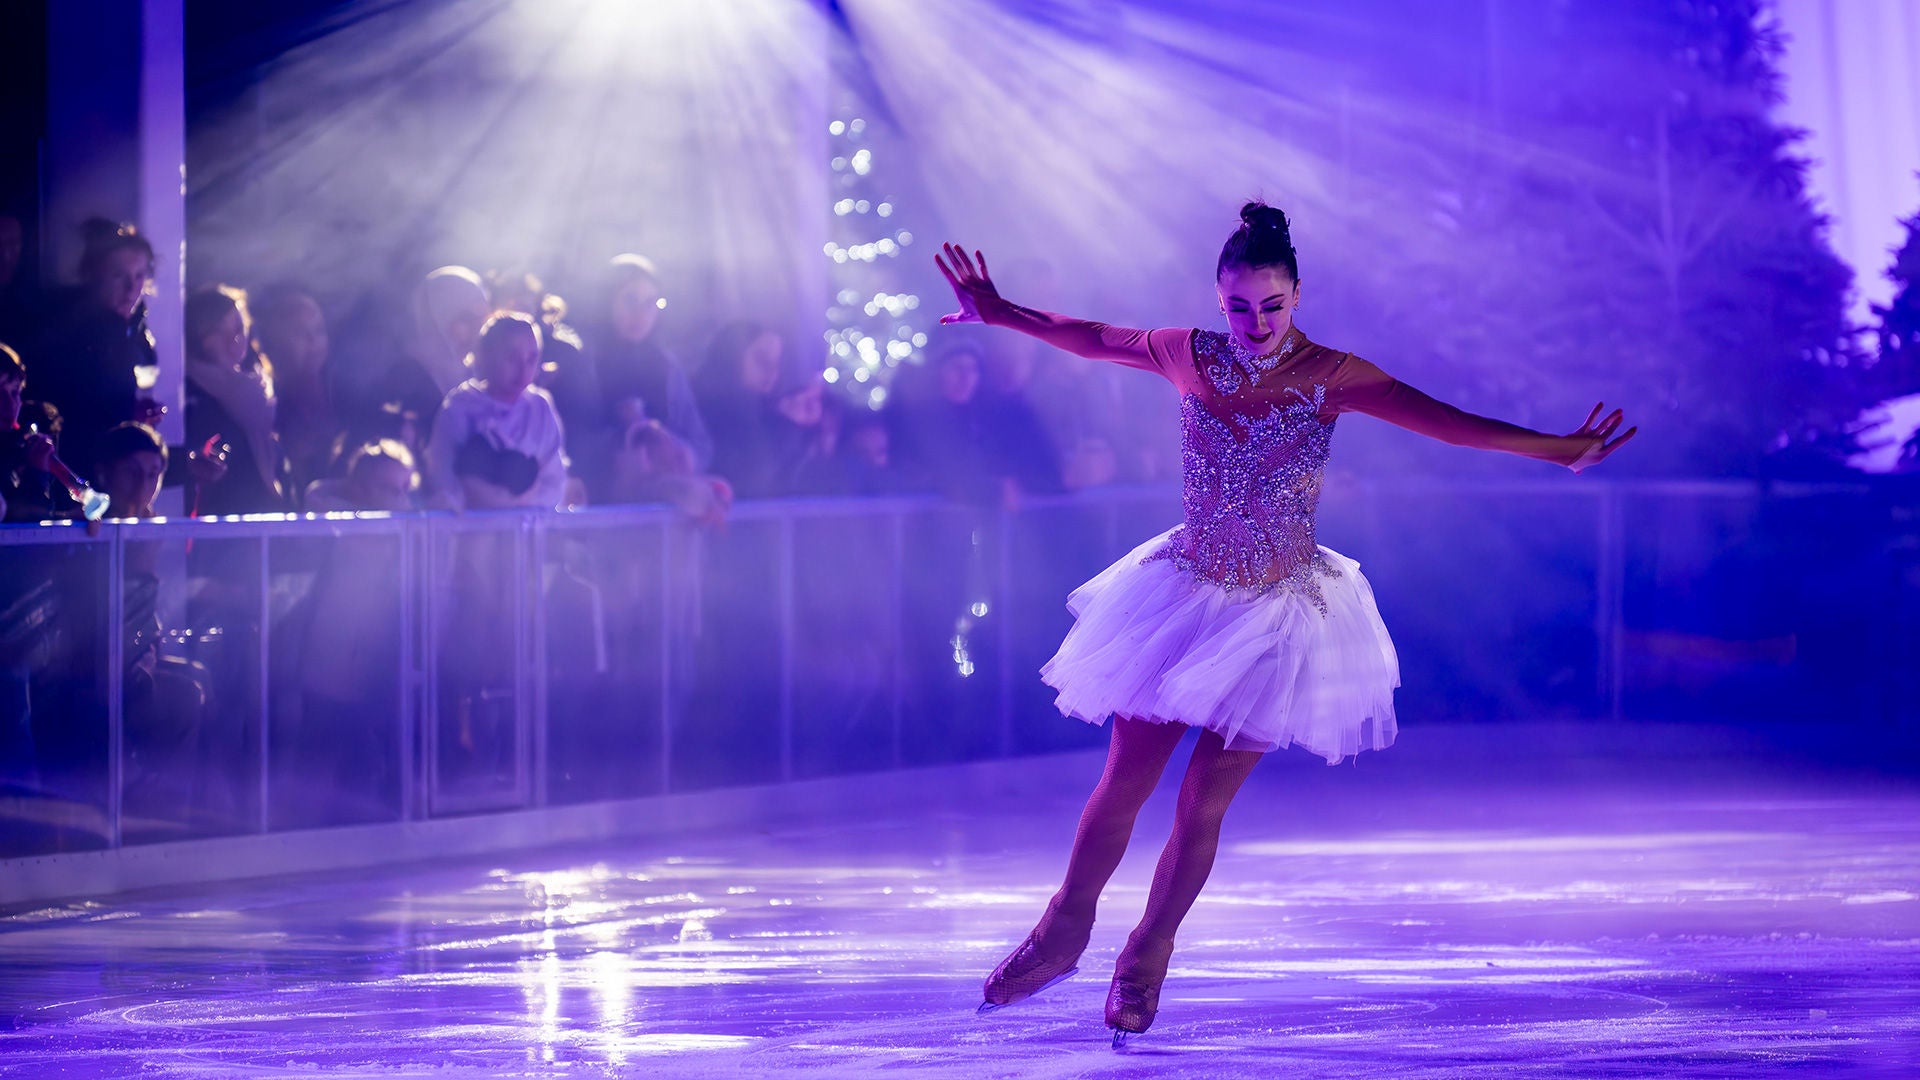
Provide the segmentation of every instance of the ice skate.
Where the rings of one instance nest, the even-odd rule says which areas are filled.
[[[1145,1033],[1156,1018],[1158,1001],[1171,956],[1173,944],[1171,940],[1144,937],[1137,933],[1130,937],[1117,962],[1115,974],[1105,1006],[1105,1023],[1113,1031],[1112,1046],[1116,1049],[1122,1048],[1130,1035]]]
[[[983,1002],[976,1012],[986,1014],[1027,999],[1069,978],[1078,971],[1077,962],[1090,937],[1092,919],[1078,926],[1060,914],[1057,903],[1050,903],[1040,921],[1023,942],[998,965],[983,984]]]

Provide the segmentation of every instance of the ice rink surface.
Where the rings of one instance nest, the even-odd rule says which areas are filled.
[[[268,1077],[273,1076],[1023,1077],[1144,1076],[1332,1078],[1920,1076],[1920,785],[1875,774],[1706,758],[1593,758],[1550,749],[1462,768],[1444,754],[1396,749],[1335,769],[1298,754],[1264,762],[1232,812],[1213,881],[1185,926],[1155,1027],[1122,1051],[1110,1049],[1100,1013],[1115,952],[1135,917],[1171,811],[1172,775],[1143,817],[1077,977],[1025,1005],[976,1017],[980,978],[1024,935],[1057,882],[1075,817],[1100,761],[1084,754],[918,772],[911,796],[875,811],[773,818],[758,826],[410,867],[163,890],[10,911],[0,921],[0,1076]]]

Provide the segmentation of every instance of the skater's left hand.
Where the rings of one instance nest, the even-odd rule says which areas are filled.
[[[1623,410],[1617,409],[1603,419],[1599,419],[1604,409],[1604,402],[1596,405],[1580,428],[1564,438],[1577,441],[1577,450],[1572,460],[1566,463],[1573,472],[1579,473],[1603,460],[1637,433],[1637,427],[1630,428],[1616,437],[1612,436],[1624,421]]]

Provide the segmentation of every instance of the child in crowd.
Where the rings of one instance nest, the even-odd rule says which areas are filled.
[[[139,422],[125,422],[109,430],[100,441],[97,473],[99,489],[109,497],[108,517],[126,519],[156,517],[154,505],[167,469],[168,450],[164,441],[153,428]]]
[[[393,438],[364,443],[348,457],[344,477],[317,479],[307,489],[304,505],[312,512],[370,511],[401,512],[418,509],[415,496],[419,483],[414,457],[404,444]]]
[[[612,503],[668,503],[699,524],[715,527],[723,523],[735,497],[731,485],[721,477],[697,472],[691,449],[657,420],[639,419],[629,425],[615,454],[607,488]]]
[[[0,344],[0,507],[6,521],[33,521],[55,516],[54,504],[58,490],[48,469],[55,444],[46,432],[30,430],[23,418],[26,370],[17,353],[5,344]]]
[[[561,421],[549,395],[532,384],[540,369],[541,339],[534,318],[514,312],[494,315],[483,327],[473,354],[473,377],[448,393],[428,444],[432,506],[459,509],[487,509],[521,507],[558,508],[565,494],[567,477]]]

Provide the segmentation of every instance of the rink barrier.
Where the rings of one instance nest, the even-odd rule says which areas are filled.
[[[685,702],[673,675],[680,658],[672,625],[675,590],[701,585],[675,578],[676,556],[710,541],[665,508],[606,507],[561,513],[253,515],[236,518],[105,522],[95,536],[73,523],[0,527],[0,548],[18,551],[48,545],[99,551],[105,561],[104,616],[107,628],[124,627],[126,563],[129,543],[250,545],[254,551],[250,710],[254,744],[248,820],[240,834],[131,844],[126,835],[125,633],[104,634],[105,788],[95,844],[88,850],[24,851],[7,837],[17,823],[0,808],[0,904],[114,888],[114,851],[141,851],[133,861],[149,864],[183,845],[234,845],[295,831],[274,822],[274,549],[276,542],[384,539],[397,545],[397,665],[391,747],[398,768],[395,819],[326,830],[371,839],[388,830],[465,815],[540,812],[549,809],[552,742],[548,607],[540,592],[553,543],[568,536],[650,536],[659,549],[654,582],[659,599],[656,791],[638,800],[600,800],[607,806],[680,794],[675,740]],[[796,781],[797,528],[824,519],[883,521],[887,538],[885,640],[894,663],[888,677],[889,752],[881,768],[902,769],[906,705],[901,672],[909,525],[933,515],[961,516],[998,531],[991,570],[997,658],[1013,656],[1013,594],[1020,579],[1011,538],[1019,516],[1063,509],[1098,512],[1102,547],[1118,553],[1178,518],[1178,492],[1154,486],[1025,499],[1018,510],[969,510],[929,498],[772,500],[737,504],[728,528],[771,525],[775,539],[774,592],[777,630],[776,763],[774,775],[744,781]],[[507,537],[516,586],[508,589],[512,689],[510,779],[503,791],[464,791],[444,773],[441,652],[448,592],[441,588],[453,539],[483,534]],[[1602,718],[1618,721],[1623,713],[1625,542],[1622,505],[1631,497],[1713,500],[1861,494],[1865,487],[1848,485],[1759,485],[1737,482],[1377,482],[1345,485],[1344,496],[1372,504],[1414,492],[1584,502],[1593,524],[1595,697]],[[1016,723],[1021,672],[1001,661],[994,672],[992,757],[1019,754]],[[602,820],[565,807],[570,820]],[[63,860],[71,861],[75,876],[62,878]]]

